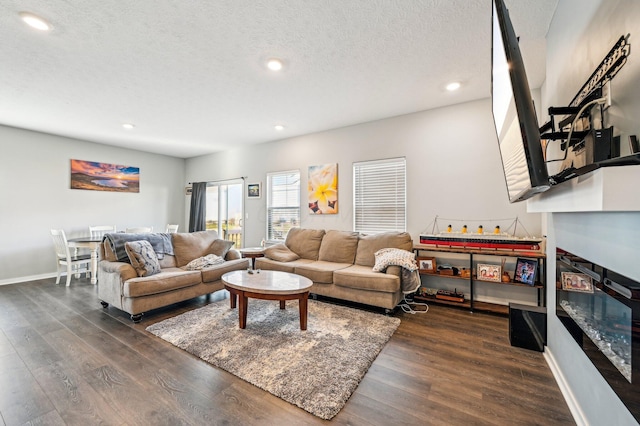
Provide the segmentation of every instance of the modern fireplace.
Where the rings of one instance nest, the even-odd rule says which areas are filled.
[[[556,313],[558,317],[585,353],[636,419],[640,422],[640,283],[558,248],[556,267]]]

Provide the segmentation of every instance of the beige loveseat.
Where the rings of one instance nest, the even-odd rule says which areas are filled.
[[[107,240],[102,242],[99,269],[98,295],[105,309],[109,304],[130,314],[133,322],[139,322],[144,312],[203,295],[212,293],[225,288],[220,277],[228,271],[247,269],[250,265],[249,259],[242,259],[238,250],[229,249],[224,256],[224,263],[199,270],[186,270],[185,266],[191,261],[215,252],[224,244],[215,231],[205,231],[201,232],[170,234],[173,254],[165,254],[159,261],[161,269],[159,273],[149,276],[140,276],[131,264],[124,261],[120,261]]]
[[[372,235],[361,235],[357,233],[344,231],[294,228],[290,230],[284,243],[265,248],[265,257],[256,259],[256,268],[289,272],[304,276],[314,281],[311,293],[379,307],[391,310],[395,308],[402,298],[401,281],[401,268],[397,266],[389,266],[385,272],[374,272],[375,254],[378,250],[385,248],[396,248],[412,252],[413,243],[409,233],[384,233]]]

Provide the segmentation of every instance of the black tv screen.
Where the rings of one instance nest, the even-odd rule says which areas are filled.
[[[492,37],[492,108],[509,199],[511,203],[525,200],[538,193],[543,192],[550,188],[549,178],[542,150],[539,127],[519,46],[508,12],[502,0],[493,0]]]

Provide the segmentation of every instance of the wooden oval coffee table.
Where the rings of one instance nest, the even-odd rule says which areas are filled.
[[[252,274],[244,270],[242,271],[233,271],[222,275],[222,282],[230,294],[230,303],[231,309],[235,309],[237,295],[239,312],[239,329],[246,329],[248,298],[271,300],[279,300],[281,309],[285,309],[286,300],[299,300],[300,326],[301,331],[307,329],[308,294],[313,282],[309,279],[292,273],[264,270],[260,271],[254,270]]]

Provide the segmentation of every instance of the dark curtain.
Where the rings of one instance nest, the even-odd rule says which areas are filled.
[[[189,224],[189,232],[205,231],[206,227],[206,194],[207,182],[194,182],[192,185],[192,189]]]

